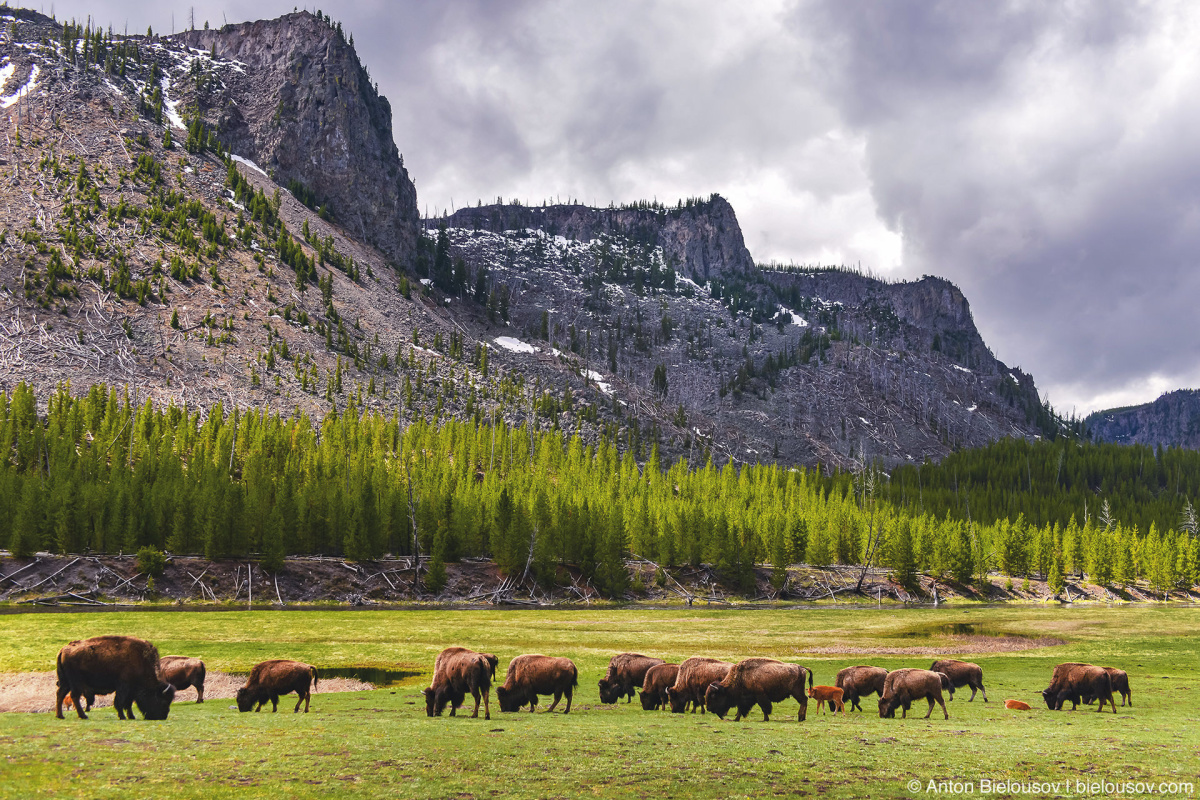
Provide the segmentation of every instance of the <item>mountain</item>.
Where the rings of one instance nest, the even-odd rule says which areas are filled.
[[[0,281],[7,306],[0,314],[0,389],[29,382],[42,398],[63,381],[81,392],[96,381],[127,386],[133,400],[173,401],[194,411],[254,407],[319,417],[334,409],[373,409],[405,419],[454,417],[575,430],[587,444],[607,436],[646,460],[657,445],[661,458],[848,465],[861,455],[893,463],[917,462],[1003,437],[1055,436],[1061,429],[1028,375],[995,359],[974,326],[967,300],[955,286],[938,278],[892,283],[848,271],[755,265],[730,204],[717,195],[667,206],[644,202],[617,207],[480,205],[438,219],[418,220],[415,190],[392,137],[390,110],[336,22],[307,12],[212,30],[127,37],[10,8],[0,49],[0,103],[10,116],[8,135],[0,144]]]
[[[1200,449],[1200,390],[1182,389],[1166,393],[1150,403],[1095,412],[1083,421],[1095,441],[1195,449]]]

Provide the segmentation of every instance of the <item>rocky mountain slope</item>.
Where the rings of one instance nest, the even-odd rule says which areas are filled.
[[[1151,403],[1095,412],[1083,421],[1095,440],[1123,444],[1143,444],[1153,446],[1173,446],[1200,450],[1200,390],[1181,389],[1164,394]]]
[[[721,198],[619,207],[480,205],[438,220],[417,220],[415,192],[392,140],[389,110],[335,22],[302,11],[271,21],[165,36],[117,37],[26,11],[6,11],[0,48],[0,104],[7,116],[0,152],[0,389],[26,380],[43,392],[65,380],[81,391],[97,380],[128,385],[132,399],[172,400],[204,413],[219,403],[317,415],[352,405],[406,418],[452,416],[577,430],[587,442],[606,435],[646,458],[656,444],[664,457],[847,465],[859,454],[893,463],[923,459],[1000,437],[1051,434],[1058,423],[1039,402],[1032,378],[995,360],[975,329],[966,299],[953,285],[935,278],[891,284],[850,272],[756,267],[744,244],[733,208]]]

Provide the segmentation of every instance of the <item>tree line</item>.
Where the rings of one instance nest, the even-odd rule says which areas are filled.
[[[642,465],[607,439],[586,445],[577,434],[492,423],[487,417],[411,421],[361,411],[353,400],[319,420],[256,409],[192,408],[136,400],[128,391],[97,384],[78,397],[63,385],[40,405],[32,389],[23,384],[0,396],[0,443],[10,456],[0,464],[0,541],[18,556],[46,549],[63,553],[135,551],[146,548],[218,558],[255,556],[272,569],[288,554],[333,554],[356,560],[414,553],[433,557],[428,582],[444,580],[444,564],[466,556],[490,556],[504,572],[550,585],[577,575],[607,595],[620,595],[629,586],[625,558],[639,556],[667,566],[710,564],[733,586],[752,588],[755,565],[772,564],[777,586],[787,580],[786,566],[872,563],[889,568],[898,581],[915,589],[922,573],[968,585],[997,569],[1013,577],[1048,577],[1052,585],[1071,573],[1108,586],[1147,580],[1159,591],[1195,585],[1199,552],[1194,518],[1169,528],[1118,519],[1111,506],[1086,518],[972,517],[896,499],[898,483],[866,464],[852,473],[763,465],[661,463],[654,449]]]

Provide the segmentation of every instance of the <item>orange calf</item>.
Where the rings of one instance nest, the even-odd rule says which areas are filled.
[[[824,708],[824,704],[828,702],[833,707],[845,714],[845,710],[843,700],[843,689],[838,687],[828,686],[814,686],[809,688],[807,693],[809,697],[818,701],[818,706],[823,714]]]
[[[1031,710],[1031,706],[1023,701],[1009,699],[1005,701],[1005,709],[1014,710],[1026,711]]]

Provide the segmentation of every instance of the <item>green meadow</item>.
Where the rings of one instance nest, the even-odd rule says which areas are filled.
[[[295,715],[286,696],[278,713],[237,714],[230,701],[178,702],[166,722],[119,722],[112,708],[97,709],[87,721],[44,714],[0,713],[0,798],[134,797],[709,798],[826,795],[838,797],[925,797],[931,781],[942,782],[943,796],[1105,796],[1103,782],[1191,782],[1200,786],[1200,655],[1200,607],[1141,607],[890,609],[650,610],[458,610],[45,613],[0,616],[0,672],[50,670],[63,643],[103,633],[123,633],[151,639],[162,653],[200,656],[212,671],[243,672],[267,658],[295,658],[326,668],[375,666],[417,673],[399,685],[368,692],[314,695],[311,713]],[[599,706],[596,685],[611,655],[629,649],[677,661],[695,654],[735,659],[764,654],[812,667],[818,683],[832,684],[838,669],[855,664],[928,667],[939,652],[981,663],[990,703],[960,690],[943,720],[940,709],[927,721],[923,701],[904,719],[879,719],[875,695],[863,701],[864,713],[820,714],[811,702],[807,721],[797,724],[795,702],[778,703],[769,723],[755,710],[747,720],[641,711],[639,703]],[[503,714],[493,701],[491,721],[464,716],[427,719],[421,695],[437,651],[454,643],[500,655],[500,672],[514,655],[536,652],[573,658],[581,674],[572,713]],[[1122,667],[1129,672],[1134,705],[1101,714],[1085,705],[1079,711],[1049,712],[1040,698],[1054,665],[1067,660]],[[1005,698],[1023,699],[1034,707],[1030,713],[1004,710]],[[989,787],[984,781],[1036,782],[1045,786]]]

